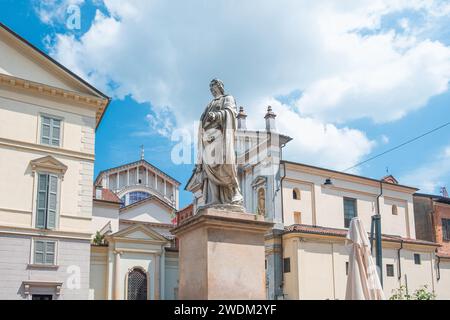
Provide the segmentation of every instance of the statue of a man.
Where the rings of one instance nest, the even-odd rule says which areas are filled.
[[[235,99],[230,95],[225,95],[223,82],[217,79],[213,79],[210,84],[210,90],[213,96],[212,100],[207,106],[200,119],[200,123],[198,135],[198,153],[196,173],[200,174],[200,178],[202,182],[202,192],[205,203],[205,206],[230,204],[233,205],[242,205],[243,200],[238,181],[235,148],[235,135],[237,127],[237,122],[236,117],[237,113]]]

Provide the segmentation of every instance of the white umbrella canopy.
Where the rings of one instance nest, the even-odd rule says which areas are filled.
[[[377,271],[377,268],[373,260],[370,250],[370,244],[368,236],[361,221],[358,217],[354,217],[351,221],[346,239],[346,243],[351,245],[348,270],[346,293],[345,300],[385,300],[384,294]]]

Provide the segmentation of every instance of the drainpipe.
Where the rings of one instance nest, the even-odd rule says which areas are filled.
[[[398,263],[398,280],[401,280],[402,275],[401,262],[401,255],[400,251],[403,249],[403,240],[401,240],[400,243],[400,247],[397,251]]]
[[[383,287],[383,278],[382,257],[382,246],[381,225],[381,220],[380,203],[379,199],[383,194],[383,183],[381,179],[380,182],[380,193],[377,197],[377,214],[372,217],[373,221],[375,225],[376,249],[376,265],[378,266],[380,282]]]
[[[437,260],[437,265],[436,263],[437,269],[437,274],[436,276],[438,282],[440,279],[440,257],[438,256],[436,256]],[[436,250],[437,252],[437,249]]]
[[[283,261],[284,257],[283,247],[284,249],[283,242],[283,237],[284,229],[281,235],[280,247],[281,265],[281,280],[280,289],[282,293],[282,294],[284,298],[284,272],[283,267],[284,269],[284,265]],[[284,228],[284,211],[283,184],[283,180],[284,180],[286,176],[286,172],[285,163],[283,163],[283,175],[280,179],[281,197],[281,210],[282,218],[283,230]],[[280,159],[282,159],[281,156],[281,149],[280,152]]]

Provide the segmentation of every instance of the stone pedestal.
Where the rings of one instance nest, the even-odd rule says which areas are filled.
[[[263,217],[247,213],[233,212],[226,209],[207,208],[199,210],[197,214],[185,221],[179,226],[171,231],[179,238],[179,299],[266,299],[264,234],[272,227],[273,223],[265,222]]]

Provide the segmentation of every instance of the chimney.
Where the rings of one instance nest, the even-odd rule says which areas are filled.
[[[240,106],[239,112],[237,116],[238,124],[238,129],[242,129],[245,130],[247,129],[246,124],[246,119],[247,115],[245,114],[243,106]]]
[[[96,186],[95,189],[96,187],[95,194],[95,198],[101,200],[102,200],[102,186]]]
[[[276,131],[275,123],[275,119],[276,115],[272,110],[272,107],[269,105],[267,109],[267,112],[264,118],[265,118],[266,124],[266,131]]]

